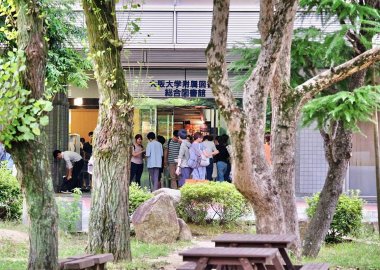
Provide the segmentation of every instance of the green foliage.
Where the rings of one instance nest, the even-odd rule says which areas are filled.
[[[343,121],[345,129],[350,129],[354,131],[359,131],[358,124],[359,121],[370,121],[373,113],[380,104],[380,86],[365,86],[360,88],[359,88],[352,92],[342,91],[332,95],[316,98],[308,103],[303,109],[303,124],[307,126],[316,121],[320,129],[322,128],[329,133],[334,132],[331,130],[331,121]]]
[[[330,0],[300,0],[300,6],[312,12],[315,12],[323,14],[323,22],[325,25],[338,20],[341,25],[345,27],[347,31],[360,35],[360,43],[368,49],[372,47],[372,36],[380,32],[380,15],[379,10],[370,6],[363,1]]]
[[[59,221],[58,225],[60,229],[66,233],[70,233],[78,231],[77,230],[77,225],[80,220],[81,214],[81,197],[82,193],[80,189],[76,187],[73,191],[72,195],[73,199],[72,201],[66,201],[60,200],[57,202],[58,208]]]
[[[48,125],[48,119],[47,112],[52,111],[52,106],[51,102],[43,98],[37,100],[29,98],[30,91],[23,89],[20,84],[20,80],[19,76],[21,72],[25,70],[25,57],[22,51],[12,50],[14,51],[8,51],[7,56],[9,58],[0,58],[0,127],[2,127],[0,134],[0,139],[5,145],[10,146],[10,141],[20,141],[31,140],[40,135],[42,127]]]
[[[347,30],[341,30],[331,33],[325,33],[320,29],[313,27],[308,28],[303,28],[295,30],[291,51],[291,85],[294,87],[301,84],[319,73],[321,69],[335,66],[344,62],[348,59],[352,58],[352,51],[343,38]],[[342,89],[346,89],[345,85],[343,85]],[[336,53],[338,51],[341,53]]]
[[[41,15],[44,19],[46,36],[45,37],[49,48],[47,60],[46,73],[46,86],[45,94],[51,97],[56,93],[61,91],[63,92],[67,91],[67,85],[70,84],[83,88],[87,86],[87,82],[89,78],[87,72],[91,70],[91,64],[81,52],[74,49],[85,37],[85,31],[83,27],[80,27],[76,24],[78,19],[76,14],[71,8],[76,2],[72,0],[45,0],[41,2]],[[3,49],[11,51],[17,47],[16,41],[18,33],[17,30],[15,4],[13,0],[0,0],[0,42],[7,46]]]
[[[335,213],[328,233],[326,236],[325,241],[329,243],[333,243],[342,242],[343,238],[349,235],[355,235],[359,232],[362,225],[362,213],[363,205],[364,201],[359,197],[357,191],[351,191],[347,194],[342,194],[339,199]],[[305,211],[310,219],[314,215],[319,199],[319,193],[317,193],[312,197],[307,199],[308,207]]]
[[[132,183],[129,188],[129,214],[131,214],[144,202],[153,197],[153,194],[150,193],[146,187],[142,188],[138,184],[134,183]]]
[[[234,185],[227,182],[206,182],[208,183],[186,184],[181,189],[181,201],[177,208],[179,214],[185,221],[189,221],[197,224],[201,224],[205,222],[214,220],[222,224],[233,223],[249,211],[249,207],[247,202],[240,192],[236,189]],[[213,217],[208,216],[208,211],[212,209],[215,213]]]
[[[85,28],[77,26],[78,16],[72,9],[72,5],[76,2],[72,0],[45,0],[44,11],[47,38],[49,47],[46,71],[47,87],[47,91],[52,94],[60,91],[65,92],[68,84],[83,88],[87,87],[87,82],[89,78],[87,72],[92,69],[91,62],[80,52],[74,49],[85,39]]]
[[[20,218],[22,210],[22,196],[20,186],[16,178],[12,175],[10,170],[9,170],[3,161],[0,165],[0,220],[16,220]]]

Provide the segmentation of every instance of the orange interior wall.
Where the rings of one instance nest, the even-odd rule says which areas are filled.
[[[98,113],[98,109],[71,109],[70,112],[70,128],[69,126],[70,133],[75,133],[80,134],[81,137],[85,138],[86,141],[89,141],[88,133],[96,128]]]

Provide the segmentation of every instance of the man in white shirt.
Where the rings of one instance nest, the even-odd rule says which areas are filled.
[[[70,193],[72,189],[76,187],[80,187],[81,184],[79,180],[79,176],[82,170],[84,163],[83,159],[82,158],[78,153],[70,151],[66,151],[62,152],[59,150],[54,150],[53,153],[54,158],[59,160],[61,159],[65,160],[66,166],[66,178],[63,183],[61,188],[61,192],[64,193]]]

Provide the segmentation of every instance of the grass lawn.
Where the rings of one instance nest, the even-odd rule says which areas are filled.
[[[311,262],[328,262],[332,269],[380,269],[380,241],[377,235],[372,234],[371,238],[364,237],[355,241],[332,245],[327,245],[323,246],[319,255],[316,259],[303,259],[302,263]],[[128,263],[108,264],[108,269],[142,270],[159,269],[167,264],[163,258],[177,249],[191,244],[189,243],[163,244],[147,244],[131,239],[133,261]],[[19,224],[0,222],[0,229],[15,231],[21,235],[13,241],[0,238],[0,270],[17,270],[26,269],[28,254],[28,244],[26,232],[26,227]],[[62,258],[85,253],[87,238],[87,234],[68,234],[60,233],[59,238],[59,257]],[[208,225],[200,226],[190,225],[193,234],[209,239],[218,234],[225,232],[252,233],[252,227],[246,226],[232,226],[224,227],[213,225]]]
[[[143,270],[157,269],[166,264],[165,261],[155,260],[161,257],[165,257],[176,249],[191,244],[187,242],[180,242],[173,244],[146,244],[132,239],[131,244],[133,260],[132,262],[115,264],[111,263],[107,263],[108,269]],[[28,254],[28,241],[12,241],[0,238],[0,270],[23,270],[27,268]],[[85,253],[87,238],[87,234],[77,234],[67,235],[63,233],[59,233],[59,259],[73,255],[77,255]],[[27,228],[19,224],[7,223],[0,222],[0,229],[15,230],[25,235]]]
[[[305,258],[303,262],[327,262],[333,267],[341,269],[380,269],[380,242],[379,240],[375,242],[366,243],[362,242],[349,242],[332,245],[325,245],[321,250],[317,258],[313,260]]]

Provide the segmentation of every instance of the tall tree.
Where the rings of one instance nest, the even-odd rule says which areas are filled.
[[[226,61],[225,62],[229,7],[229,0],[214,0],[213,21],[210,41],[206,51],[209,74],[209,78],[216,101],[226,121],[232,140],[234,173],[233,177],[236,188],[252,203],[257,219],[256,224],[258,233],[295,233],[299,238],[298,220],[296,211],[294,178],[295,172],[295,137],[298,120],[303,106],[320,91],[360,70],[364,69],[380,59],[380,49],[372,49],[345,63],[322,73],[294,88],[290,86],[290,53],[295,15],[298,5],[298,1],[260,1],[260,17],[259,28],[261,36],[261,49],[256,66],[244,86],[243,103],[243,109],[237,106],[229,85]],[[266,114],[266,106],[269,93],[271,97],[272,113],[271,145],[272,159],[272,166],[265,160],[263,142],[264,138]],[[300,240],[295,246],[300,247]]]
[[[86,22],[91,56],[93,60],[96,78],[99,91],[99,113],[97,126],[95,131],[93,188],[92,197],[92,208],[89,226],[89,236],[88,249],[93,252],[112,252],[116,260],[131,259],[129,236],[128,195],[129,190],[128,181],[129,162],[131,151],[130,147],[132,139],[133,125],[133,111],[132,98],[128,92],[120,59],[120,55],[123,45],[118,36],[115,6],[115,0],[82,0]]]
[[[18,171],[17,177],[20,183],[27,206],[27,212],[30,220],[29,233],[29,254],[28,269],[58,269],[58,260],[57,209],[53,193],[51,177],[49,171],[49,165],[46,148],[46,136],[40,127],[47,124],[48,120],[45,112],[51,110],[51,103],[44,98],[45,84],[45,72],[47,48],[44,35],[45,31],[41,2],[33,0],[29,1],[19,0],[14,2],[17,15],[17,45],[19,52],[8,52],[8,62],[1,66],[1,87],[3,95],[1,105],[2,121],[1,140],[9,147]],[[13,2],[9,3],[1,2],[2,10],[7,4],[13,9]]]
[[[337,206],[339,197],[343,191],[344,181],[348,167],[349,161],[352,155],[352,136],[353,130],[349,127],[357,121],[357,116],[363,117],[359,113],[363,107],[367,107],[372,104],[372,110],[376,109],[376,104],[370,103],[378,100],[370,93],[366,93],[370,95],[370,99],[364,97],[365,92],[360,95],[357,103],[353,102],[354,95],[343,96],[350,101],[347,107],[345,101],[337,98],[332,98],[333,106],[330,106],[331,112],[326,112],[327,104],[321,104],[318,99],[314,102],[323,108],[317,109],[312,104],[308,105],[308,112],[304,115],[320,115],[321,109],[325,111],[323,121],[318,121],[321,133],[324,143],[325,155],[328,165],[328,170],[326,178],[315,213],[311,220],[306,233],[303,249],[303,255],[308,256],[317,256],[324,239],[327,234]],[[328,1],[311,1],[305,0],[300,3],[309,9],[313,9],[324,14],[327,19],[324,23],[329,23],[329,20],[338,18],[342,28],[344,36],[335,35],[332,45],[340,44],[344,44],[345,50],[353,56],[357,56],[372,47],[372,40],[375,34],[380,31],[380,15],[376,9],[374,1],[369,1],[347,2],[334,0]],[[365,69],[354,74],[347,79],[347,83],[344,88],[348,90],[352,91],[364,85],[367,71]],[[344,43],[346,39],[351,43],[351,47],[347,47]],[[366,116],[370,118],[373,112],[370,109]],[[339,91],[339,87],[335,87],[334,92]],[[354,107],[356,111],[349,110]],[[313,108],[317,110],[312,113]],[[327,97],[322,100],[329,100]],[[359,105],[361,100],[363,105]],[[339,114],[339,110],[344,113]],[[343,95],[342,92],[337,95]],[[340,42],[336,40],[340,38]]]

